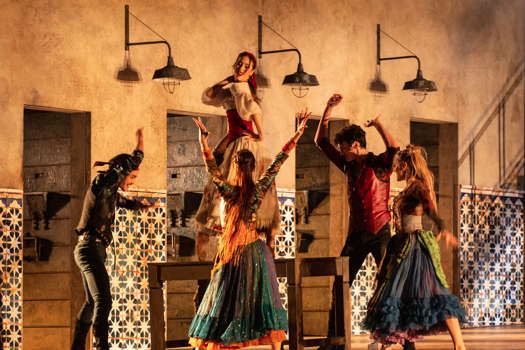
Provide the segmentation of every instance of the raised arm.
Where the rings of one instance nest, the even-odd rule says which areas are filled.
[[[193,120],[199,129],[199,141],[201,148],[202,154],[205,161],[207,170],[212,177],[222,178],[220,171],[217,166],[214,156],[210,147],[208,143],[208,139],[209,133],[205,125],[197,118],[193,118]]]
[[[212,99],[222,92],[222,87],[227,84],[233,80],[233,77],[229,77],[225,79],[220,81],[214,85],[205,90],[205,94],[208,98]]]
[[[221,194],[224,196],[232,192],[234,187],[228,184],[225,180],[222,173],[219,168],[216,162],[215,158],[211,149],[208,143],[208,137],[209,133],[207,129],[204,124],[199,119],[193,118],[194,122],[199,128],[199,140],[202,152],[206,167],[207,172],[211,175],[213,182]]]
[[[288,157],[288,155],[295,147],[298,141],[303,134],[304,130],[307,126],[307,122],[311,114],[311,113],[306,110],[301,112],[296,115],[299,121],[299,124],[297,130],[290,140],[283,146],[282,151],[278,153],[271,165],[269,166],[261,177],[258,181],[256,186],[261,193],[265,193],[271,185],[277,175],[280,168],[284,162]]]
[[[390,133],[387,128],[385,128],[380,119],[379,115],[374,118],[366,122],[365,126],[368,127],[374,126],[380,135],[384,143],[387,148],[399,148],[398,144],[394,138]]]
[[[143,128],[139,128],[136,132],[137,143],[136,148],[132,153],[131,156],[121,160],[116,164],[111,164],[107,162],[95,162],[95,166],[106,165],[110,165],[110,169],[107,171],[100,174],[93,183],[92,190],[95,195],[98,195],[101,189],[105,188],[111,191],[116,191],[121,181],[136,168],[137,170],[144,157],[144,145]]]
[[[342,96],[338,94],[333,94],[330,98],[327,103],[326,107],[318,127],[314,140],[316,145],[329,159],[333,163],[341,170],[344,171],[344,158],[340,152],[330,143],[327,133],[328,133],[328,126],[331,115],[333,108],[339,104],[342,100]]]
[[[322,117],[319,123],[317,130],[314,141],[318,146],[323,138],[328,138],[327,131],[328,133],[328,126],[333,108],[341,102],[342,98],[341,94],[333,94],[328,101],[326,106]]]
[[[140,128],[136,131],[137,145],[135,149],[142,151],[143,153],[144,151],[144,143],[143,128]]]

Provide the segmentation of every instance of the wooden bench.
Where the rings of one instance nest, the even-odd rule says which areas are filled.
[[[305,346],[336,345],[338,350],[349,349],[350,345],[351,325],[351,302],[348,265],[348,257],[328,257],[324,258],[311,258],[279,259],[275,261],[277,276],[287,278],[288,287],[287,291],[288,297],[289,338],[288,342],[290,350],[302,350]],[[149,282],[151,346],[152,350],[164,350],[168,348],[189,346],[188,339],[166,340],[166,333],[163,285],[165,281],[188,280],[209,280],[212,262],[182,262],[180,263],[149,263]],[[302,277],[335,276],[336,336],[325,338],[305,339],[303,331],[302,284]]]

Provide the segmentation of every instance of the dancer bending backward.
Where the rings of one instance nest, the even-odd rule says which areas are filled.
[[[423,148],[409,145],[406,149],[399,152],[394,161],[394,168],[398,181],[406,181],[406,187],[394,200],[394,221],[396,234],[390,241],[385,258],[377,278],[378,283],[377,288],[368,306],[368,310],[364,323],[365,328],[371,331],[374,338],[382,343],[384,348],[393,343],[405,344],[414,341],[422,336],[448,329],[454,343],[454,350],[465,350],[458,319],[464,318],[464,312],[456,296],[452,295],[448,289],[445,275],[441,266],[439,246],[432,232],[424,230],[422,224],[422,216],[426,215],[432,219],[439,231],[438,239],[443,235],[447,244],[458,244],[450,232],[445,229],[442,219],[437,215],[433,176],[428,168]]]
[[[210,283],[189,330],[190,342],[192,346],[207,350],[222,349],[230,349],[271,343],[273,350],[278,350],[284,338],[288,323],[286,313],[280,301],[276,274],[272,251],[261,238],[256,228],[257,210],[266,192],[271,186],[279,170],[303,132],[310,113],[304,112],[298,115],[300,121],[298,130],[262,175],[254,181],[256,162],[254,154],[246,149],[239,150],[233,155],[232,166],[228,180],[219,169],[207,141],[208,131],[200,121],[195,120],[200,130],[200,142],[207,170],[210,174],[214,185],[225,202],[222,233]]]
[[[368,254],[371,252],[378,267],[384,255],[390,238],[390,213],[388,209],[388,204],[390,188],[390,177],[392,170],[392,164],[395,153],[399,150],[397,143],[380,121],[378,117],[366,123],[367,127],[375,127],[381,136],[386,146],[386,151],[378,155],[366,151],[366,137],[365,132],[360,126],[353,124],[345,127],[336,134],[335,138],[336,148],[329,141],[327,134],[327,129],[332,109],[342,101],[342,95],[334,94],[328,101],[315,137],[315,143],[326,155],[347,177],[348,199],[350,209],[349,230],[341,256],[350,256],[349,262],[350,280],[351,284]],[[329,335],[335,335],[335,313],[334,304],[335,298],[332,298],[332,306],[330,311],[328,329]],[[321,348],[328,349],[335,348],[329,345]]]
[[[137,145],[132,155],[128,154],[117,155],[108,162],[96,162],[95,166],[109,165],[109,169],[98,174],[93,180],[85,196],[81,218],[75,231],[79,235],[78,242],[74,250],[74,259],[81,273],[86,299],[77,317],[71,350],[85,350],[86,336],[93,321],[95,343],[95,350],[108,350],[108,318],[111,308],[111,298],[109,277],[105,266],[106,250],[113,240],[112,231],[115,215],[115,207],[117,206],[135,210],[148,208],[157,206],[146,201],[140,202],[125,198],[118,193],[119,188],[125,191],[132,185],[139,173],[139,166],[144,156],[143,130],[139,129],[136,133],[137,139]]]
[[[255,56],[248,52],[242,52],[238,56],[233,66],[234,74],[204,91],[202,98],[203,103],[216,106],[221,106],[226,110],[228,125],[228,131],[216,148],[214,152],[219,168],[224,177],[228,181],[233,181],[235,175],[232,171],[232,158],[240,149],[247,149],[255,156],[254,176],[257,178],[262,174],[269,162],[264,163],[262,144],[263,137],[262,120],[262,114],[256,94],[256,77],[254,72],[257,64]],[[210,235],[220,234],[223,228],[220,221],[220,196],[215,186],[210,182],[205,188],[203,197],[195,218],[197,237],[197,247],[199,259],[205,260],[205,247]],[[273,244],[273,234],[280,229],[280,220],[278,203],[275,185],[272,185],[261,202],[257,214],[256,229],[268,235],[268,244]]]

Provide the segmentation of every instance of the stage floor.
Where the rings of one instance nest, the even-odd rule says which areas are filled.
[[[463,329],[463,333],[467,349],[470,350],[525,350],[525,325],[520,326],[492,327]],[[447,332],[439,335],[429,336],[417,342],[416,346],[418,350],[453,350],[453,345],[450,337]],[[370,339],[366,336],[353,336],[351,350],[367,350]],[[395,350],[401,350],[402,346],[394,345],[388,349]]]
[[[525,350],[525,324],[518,326],[492,327],[462,329],[467,349],[468,350]],[[421,340],[416,343],[417,350],[453,350],[453,345],[450,337],[447,332],[439,335],[429,336]],[[368,336],[352,336],[351,350],[368,350],[368,344],[371,342]],[[269,346],[258,346],[244,349],[257,350],[269,349]],[[393,345],[388,350],[402,350],[402,346],[398,345]],[[305,349],[312,350],[317,348],[307,348]],[[283,349],[288,350],[287,345]]]

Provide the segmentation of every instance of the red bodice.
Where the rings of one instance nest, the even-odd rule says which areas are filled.
[[[231,142],[243,135],[243,132],[246,130],[253,131],[253,122],[249,121],[243,120],[235,109],[231,109],[226,112],[227,116],[228,124],[228,142]]]

